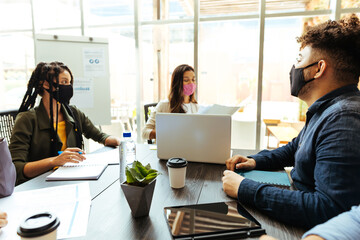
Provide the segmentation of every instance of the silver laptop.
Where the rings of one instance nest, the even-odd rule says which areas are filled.
[[[230,157],[231,151],[231,115],[225,115],[180,114],[171,113],[156,113],[156,131],[157,153],[159,159],[168,159],[174,157],[182,157],[189,161],[211,163],[225,164],[225,161]]]

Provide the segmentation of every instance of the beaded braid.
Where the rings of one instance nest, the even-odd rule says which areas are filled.
[[[39,81],[41,74],[46,63],[42,62],[40,62],[32,73],[32,74],[28,83],[27,90],[23,99],[21,105],[19,109],[19,113],[22,112],[26,111],[34,107],[35,101],[38,94],[39,93],[43,94],[42,93],[42,87],[43,81]]]
[[[58,126],[58,104],[56,104],[56,127],[54,131],[53,125],[54,127],[53,114],[53,105],[52,103],[54,98],[53,93],[54,95],[54,91],[52,91],[54,84],[53,79],[56,79],[56,85],[55,83],[56,90],[58,90],[59,81],[60,67],[55,63],[51,63],[48,65],[50,65],[49,69],[46,69],[49,71],[45,71],[44,74],[46,74],[46,80],[47,82],[48,80],[50,92],[49,90],[50,96],[50,116],[51,136],[51,151],[53,155],[54,156],[58,155],[57,150],[57,146],[58,140],[57,136]],[[57,99],[59,99],[59,92],[55,91],[55,94],[57,94]]]

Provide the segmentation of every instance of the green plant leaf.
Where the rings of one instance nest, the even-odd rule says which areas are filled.
[[[150,169],[148,172],[148,174],[155,173],[159,172],[158,171],[154,169]]]
[[[143,166],[141,162],[137,161],[133,161],[132,167],[126,166],[126,171],[127,183],[133,185],[144,186],[148,184],[152,181],[159,175],[161,174],[156,170],[151,168],[150,163],[145,166]]]
[[[130,171],[130,169],[127,165],[126,168],[125,172],[126,176],[126,180],[128,184],[133,184],[135,181],[136,183],[136,181],[132,175]]]
[[[133,168],[129,168],[129,170],[131,174],[133,177],[134,178],[139,182],[142,182],[143,181],[145,177],[140,173]]]
[[[149,162],[145,167],[148,171],[149,170],[151,169],[151,166]]]
[[[158,172],[154,172],[152,173],[147,175],[144,180],[143,183],[147,184],[149,183],[159,175],[159,174]]]
[[[141,176],[145,176],[144,177],[148,175],[148,170],[140,163],[142,162],[137,161],[133,162],[135,163],[135,169],[143,175]]]

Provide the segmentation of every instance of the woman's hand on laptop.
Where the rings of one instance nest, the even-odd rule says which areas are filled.
[[[226,166],[229,170],[233,171],[236,169],[251,170],[255,168],[256,166],[256,161],[253,159],[238,155],[236,155],[226,160]]]

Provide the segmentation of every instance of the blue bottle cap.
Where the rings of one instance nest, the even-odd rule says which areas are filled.
[[[131,132],[124,132],[123,135],[124,139],[126,137],[131,137]]]

